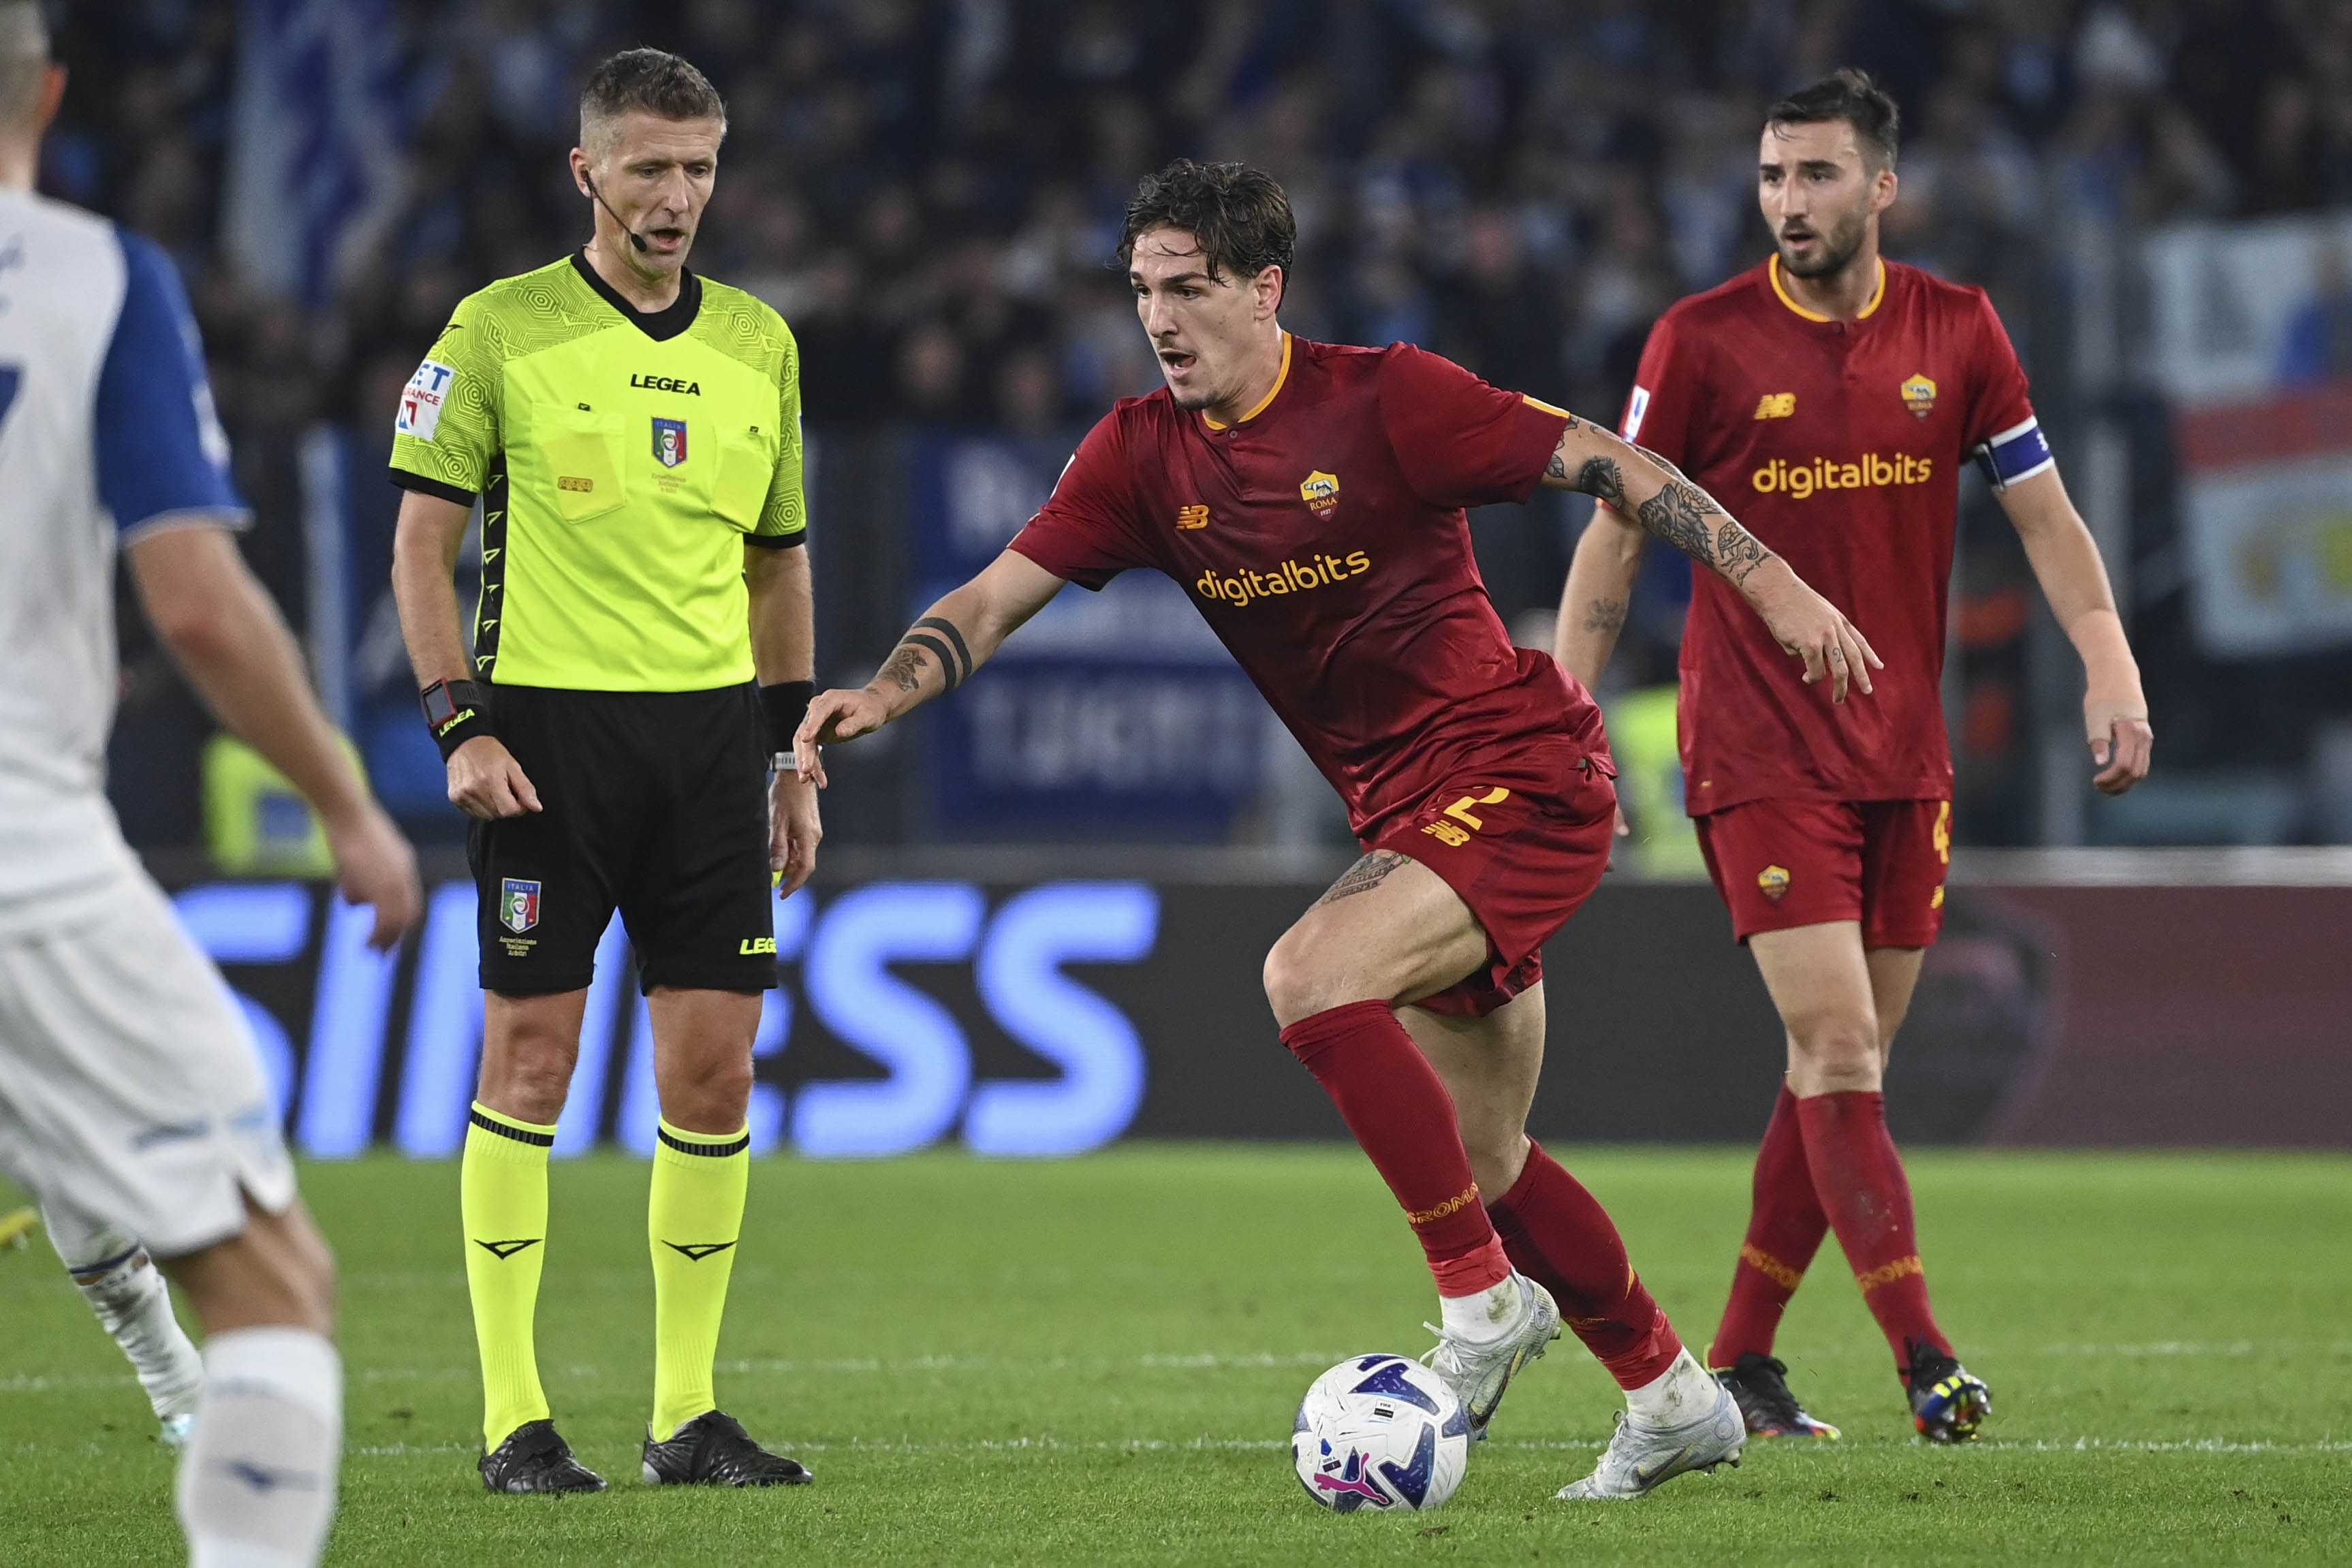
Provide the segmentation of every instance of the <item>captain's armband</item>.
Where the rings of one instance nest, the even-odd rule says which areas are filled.
[[[1992,489],[1998,492],[2054,466],[2054,458],[2035,417],[2031,417],[1979,444],[1971,453]]]

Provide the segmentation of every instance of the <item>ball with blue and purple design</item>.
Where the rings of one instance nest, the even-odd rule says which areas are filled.
[[[1391,1352],[1352,1357],[1321,1374],[1306,1392],[1294,1424],[1293,1454],[1297,1476],[1311,1499],[1334,1511],[1424,1511],[1441,1507],[1455,1492],[1466,1468],[1470,1426],[1467,1412],[1438,1376],[1417,1361]]]

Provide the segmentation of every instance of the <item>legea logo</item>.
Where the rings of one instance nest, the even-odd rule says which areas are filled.
[[[1932,458],[1903,454],[1885,456],[1868,452],[1856,461],[1842,462],[1822,457],[1794,464],[1776,458],[1751,474],[1751,485],[1759,494],[1782,493],[1801,500],[1819,491],[1928,483],[1933,476]]]
[[[1368,573],[1373,565],[1369,554],[1358,550],[1343,558],[1320,552],[1300,560],[1286,561],[1271,572],[1247,570],[1235,573],[1206,572],[1192,585],[1201,596],[1244,605],[1259,599],[1306,592]]]

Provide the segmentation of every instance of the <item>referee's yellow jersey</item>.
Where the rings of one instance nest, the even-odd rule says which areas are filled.
[[[798,545],[805,530],[796,343],[778,312],[746,292],[684,273],[677,302],[659,313],[637,313],[577,255],[467,296],[403,394],[391,460],[394,483],[467,505],[481,498],[483,572],[475,630],[475,662],[481,678],[509,685],[604,691],[684,691],[735,685],[753,679],[742,544]]]

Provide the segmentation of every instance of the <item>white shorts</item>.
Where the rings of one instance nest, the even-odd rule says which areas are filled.
[[[292,1169],[248,1027],[216,970],[191,943],[161,890],[142,874],[124,877],[97,908],[61,931],[0,938],[0,1168],[34,1194],[46,1210],[130,1232],[159,1258],[183,1257],[243,1232],[247,1194],[267,1213],[282,1213],[296,1194]]]

